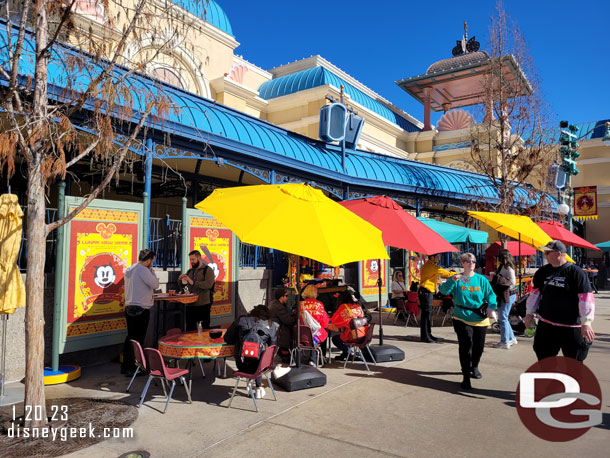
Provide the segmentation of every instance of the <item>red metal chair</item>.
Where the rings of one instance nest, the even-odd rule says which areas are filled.
[[[368,372],[370,372],[368,365],[362,351],[363,348],[366,348],[373,363],[376,364],[376,362],[372,353],[369,346],[370,342],[372,341],[374,328],[374,323],[370,323],[366,334],[363,338],[358,340],[344,341],[344,342],[348,347],[349,352],[344,364],[344,369],[346,366],[350,356],[352,356],[352,362],[355,362],[356,353],[364,363],[364,364]]]
[[[404,300],[406,301],[402,301],[402,308],[399,308],[397,303],[396,306],[396,314],[394,320],[394,324],[401,318],[405,320],[405,327],[408,326],[409,321],[413,320],[415,326],[419,326],[418,321],[416,316],[409,308],[410,305],[408,301]]]
[[[185,380],[184,376],[190,372],[186,369],[174,368],[167,368],[161,354],[157,349],[149,348],[144,350],[149,371],[149,376],[141,398],[138,407],[140,407],[144,401],[146,395],[151,382],[155,378],[160,378],[164,393],[167,397],[165,408],[163,412],[164,414],[170,401],[176,384],[175,380],[179,378],[184,387],[187,394],[188,402],[192,403],[190,390],[188,385]],[[168,396],[166,391],[165,384],[166,381],[172,383]]]
[[[275,391],[268,374],[274,369],[274,358],[277,352],[278,348],[275,344],[266,348],[261,356],[258,367],[255,373],[251,374],[243,372],[235,372],[234,375],[237,379],[234,389],[231,396],[230,401],[227,407],[230,408],[239,383],[242,378],[247,379],[247,387],[249,394],[253,401],[255,406],[256,412],[258,412],[258,408],[254,391],[252,387],[252,382],[256,380],[258,377],[263,376],[267,379],[268,384],[272,391],[275,400],[277,401],[277,399]]]
[[[145,356],[141,346],[138,341],[131,339],[130,341],[134,357],[134,361],[136,366],[136,370],[134,373],[126,390],[126,392],[129,392],[131,386],[136,377],[140,371],[147,372],[147,368]]]
[[[309,326],[300,324],[300,343],[297,344],[297,326],[295,325],[293,332],[293,347],[290,352],[291,356],[290,365],[293,365],[296,360],[296,352],[304,350],[315,352],[316,356],[315,363],[317,367],[323,367],[324,360],[321,348],[314,340],[311,328]]]

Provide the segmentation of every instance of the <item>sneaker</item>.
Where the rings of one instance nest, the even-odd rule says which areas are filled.
[[[274,379],[278,379],[280,378],[289,372],[290,372],[291,368],[288,366],[283,366],[279,365],[273,370],[272,375]]]
[[[482,378],[482,374],[481,373],[477,367],[473,367],[472,369],[471,367],[471,377],[476,379],[480,379]]]
[[[517,345],[518,343],[517,339],[515,338],[513,338],[510,342],[511,345]]]
[[[492,345],[493,348],[505,349],[509,349],[511,345],[511,343],[502,342],[498,342],[498,343]]]
[[[310,361],[307,363],[311,366],[314,366],[315,368],[316,365],[314,361]]]
[[[265,397],[266,392],[263,387],[260,387],[255,389],[255,398],[257,399],[261,399]]]

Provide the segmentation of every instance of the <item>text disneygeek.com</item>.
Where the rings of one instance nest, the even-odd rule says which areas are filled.
[[[64,442],[69,439],[84,438],[102,438],[106,439],[115,438],[133,438],[133,428],[112,428],[106,427],[99,431],[89,423],[89,427],[69,427],[55,428],[51,427],[41,428],[35,428],[17,427],[13,424],[8,430],[8,438],[30,438],[34,439],[43,438],[45,439],[49,438],[54,441],[59,440]]]

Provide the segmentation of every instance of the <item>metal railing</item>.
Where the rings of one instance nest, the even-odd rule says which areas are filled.
[[[273,251],[268,248],[244,243],[240,243],[239,259],[240,267],[265,268],[271,268],[273,263]]]
[[[169,268],[180,268],[182,252],[181,246],[182,234],[182,221],[171,219],[167,214],[165,218],[150,218],[149,237],[149,248],[157,254],[153,266],[166,270]]]
[[[182,253],[182,220],[170,219],[167,214],[164,218],[150,217],[149,246],[156,254],[154,266],[166,270],[170,268],[180,268]],[[238,242],[239,246],[239,267],[262,268],[273,268],[273,249]],[[45,273],[53,273],[55,269],[55,262],[57,254],[57,230],[50,233],[46,241],[46,254]],[[24,214],[23,223],[22,241],[17,261],[18,267],[22,272],[27,270],[27,255],[28,247],[26,235],[27,207],[23,207]],[[54,222],[57,218],[58,212],[56,208],[46,208],[46,223]]]

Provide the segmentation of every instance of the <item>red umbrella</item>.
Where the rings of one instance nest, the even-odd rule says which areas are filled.
[[[454,252],[459,251],[442,237],[416,218],[405,211],[398,203],[386,196],[378,196],[370,198],[338,202],[343,206],[375,226],[382,231],[382,237],[385,245],[409,250],[428,255],[445,252]]]
[[[414,251],[428,255],[445,252],[452,252],[459,251],[442,237],[419,220],[408,213],[392,199],[386,196],[378,196],[376,197],[338,202],[343,206],[381,230],[383,241],[386,246],[392,246]],[[380,346],[383,346],[383,328],[381,308],[381,282],[379,278],[378,282],[379,290],[379,334]]]
[[[600,251],[600,249],[577,235],[564,228],[564,226],[558,221],[547,220],[535,223],[546,233],[555,240],[559,240],[568,245],[587,249]]]

